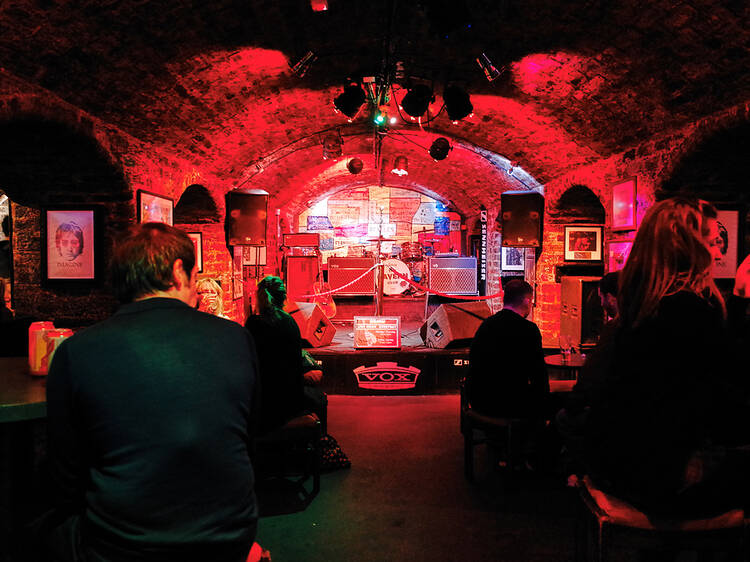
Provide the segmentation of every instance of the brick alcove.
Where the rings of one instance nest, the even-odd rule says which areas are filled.
[[[97,205],[103,209],[103,229],[99,251],[103,263],[108,263],[116,235],[134,220],[132,193],[121,170],[94,138],[65,124],[33,116],[22,116],[0,123],[0,176],[3,188],[11,201],[13,277],[13,304],[17,315],[55,321],[57,326],[78,327],[88,325],[110,315],[116,306],[104,279],[98,287],[64,286],[51,289],[43,288],[41,276],[41,229],[42,211],[46,206],[65,205]]]

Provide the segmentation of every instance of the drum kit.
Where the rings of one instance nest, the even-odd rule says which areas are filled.
[[[423,242],[406,242],[401,245],[399,259],[391,256],[381,255],[381,242],[394,242],[395,239],[380,237],[367,239],[371,242],[377,242],[377,248],[375,255],[385,259],[381,263],[392,268],[403,276],[408,277],[417,283],[425,284],[428,272],[425,265],[427,257],[433,255],[433,243],[440,241],[440,238],[426,238]],[[383,291],[385,295],[391,296],[404,293],[411,289],[409,284],[386,267],[384,274],[384,282]]]

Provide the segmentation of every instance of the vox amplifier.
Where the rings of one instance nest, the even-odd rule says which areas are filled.
[[[374,258],[362,257],[330,257],[328,260],[328,283],[332,291],[338,288],[348,284],[369,270],[375,263]],[[375,292],[375,269],[357,282],[334,294],[334,297],[339,296],[373,296]]]
[[[477,262],[476,257],[435,257],[429,259],[429,288],[444,293],[454,295],[477,295]]]

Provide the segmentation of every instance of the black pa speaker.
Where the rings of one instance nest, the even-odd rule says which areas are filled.
[[[230,246],[243,245],[264,246],[266,242],[266,233],[268,198],[268,193],[261,190],[251,190],[247,191],[230,191],[225,195],[226,207],[226,221],[227,241]]]
[[[536,192],[503,192],[501,196],[502,245],[509,247],[541,247],[544,204],[544,196]]]
[[[442,348],[464,347],[469,345],[481,323],[493,313],[485,301],[478,302],[442,304],[427,320],[420,329],[420,334],[427,347]]]

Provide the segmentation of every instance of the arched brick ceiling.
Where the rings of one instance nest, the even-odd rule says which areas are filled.
[[[0,66],[156,147],[190,158],[198,165],[234,183],[247,179],[248,168],[260,158],[313,132],[347,123],[331,111],[331,102],[347,75],[377,75],[385,62],[403,61],[405,83],[415,79],[434,79],[439,94],[447,79],[463,85],[471,93],[476,115],[454,126],[442,114],[431,123],[431,129],[512,158],[542,184],[581,165],[748,99],[750,30],[747,3],[737,0],[655,1],[477,0],[434,2],[330,0],[328,12],[313,13],[307,0],[216,0],[207,3],[188,0],[61,1],[16,0],[0,6]],[[450,29],[450,23],[463,20],[457,11],[438,21],[429,7],[438,4],[465,6],[472,28]],[[508,68],[498,80],[488,83],[473,58],[485,51],[496,66]],[[303,79],[293,75],[286,64],[311,49],[319,56]],[[309,159],[285,158],[278,163],[279,178],[316,166],[311,152]],[[411,180],[427,186],[429,178]],[[447,26],[448,39],[437,32]]]

